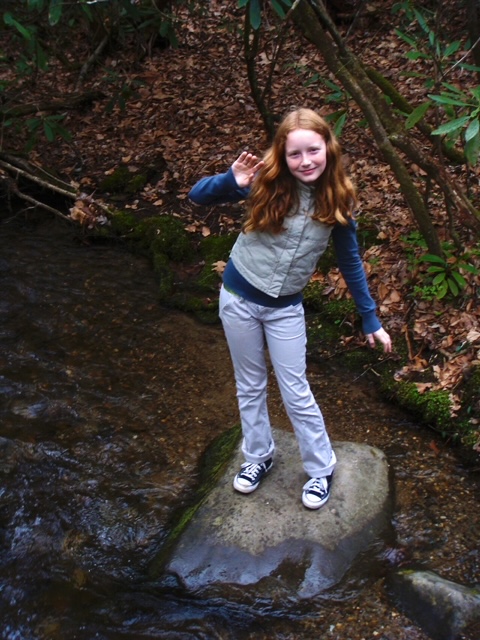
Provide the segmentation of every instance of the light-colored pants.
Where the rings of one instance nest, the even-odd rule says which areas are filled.
[[[306,332],[303,303],[282,308],[265,307],[248,301],[229,292],[222,285],[219,311],[233,363],[243,436],[242,449],[247,462],[259,463],[268,460],[274,454],[274,445],[267,406],[267,369],[265,355],[265,340],[286,411],[296,433],[305,472],[311,477],[324,477],[333,471],[336,460],[325,426],[322,414],[314,398],[306,378]]]

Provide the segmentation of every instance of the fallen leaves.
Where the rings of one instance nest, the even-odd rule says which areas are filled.
[[[105,207],[100,203],[94,200],[94,198],[85,194],[81,194],[69,211],[71,218],[82,226],[92,229],[98,226],[108,224],[109,220],[106,214]]]
[[[372,246],[364,252],[363,258],[371,292],[378,305],[378,312],[384,326],[396,340],[403,335],[407,346],[408,362],[393,375],[397,381],[406,380],[414,383],[420,393],[440,390],[450,392],[452,417],[460,408],[460,398],[457,391],[473,367],[480,364],[480,305],[475,304],[476,291],[480,285],[479,276],[468,273],[469,285],[462,298],[458,297],[458,302],[433,299],[427,300],[412,296],[412,278],[407,258],[401,244],[390,243]],[[325,296],[339,300],[349,295],[347,285],[338,269],[332,269],[327,275],[315,274],[314,279],[322,281]],[[398,232],[389,234],[398,238]]]
[[[182,43],[177,49],[155,50],[141,61],[131,59],[128,47],[115,53],[116,70],[125,69],[125,77],[139,84],[132,99],[127,101],[124,109],[105,110],[108,97],[94,104],[90,112],[68,113],[68,127],[74,135],[75,145],[57,145],[38,150],[46,165],[56,165],[78,180],[81,189],[93,193],[101,179],[119,165],[154,167],[153,177],[125,208],[136,210],[155,209],[180,218],[186,231],[201,237],[238,230],[243,210],[234,206],[195,209],[188,200],[188,190],[199,177],[225,170],[244,147],[260,154],[267,146],[261,119],[252,99],[246,74],[239,70],[238,62],[242,57],[242,38],[226,30],[225,16],[231,17],[226,3],[213,3],[212,10],[196,21],[186,20]],[[480,315],[478,294],[480,280],[469,275],[470,287],[460,301],[426,301],[412,293],[412,277],[402,237],[412,232],[412,218],[390,169],[369,137],[360,133],[359,127],[348,122],[341,137],[350,174],[357,187],[360,203],[359,226],[361,231],[364,217],[378,242],[364,251],[363,258],[371,292],[378,305],[378,313],[386,329],[396,341],[405,340],[409,361],[395,376],[413,381],[420,391],[439,389],[456,392],[464,376],[474,364],[480,364]],[[274,79],[274,109],[279,112],[289,104],[303,104],[306,88],[298,80],[298,68],[305,65],[322,74],[322,62],[316,51],[304,41],[284,42],[282,74]],[[361,36],[357,33],[364,55],[376,58],[374,62],[389,71],[405,61],[395,42],[386,38],[376,39],[375,46],[362,46]],[[108,222],[106,212],[92,197],[82,195],[70,209],[70,217],[88,228]],[[328,274],[315,274],[314,279],[321,280],[325,297],[342,299],[349,295],[346,284],[338,269],[331,269]],[[37,91],[52,81],[67,94],[70,80],[66,72],[48,79],[46,75],[37,77]],[[308,101],[325,105],[323,90],[311,84]],[[260,59],[260,75],[268,71],[269,59],[264,55]],[[221,275],[226,263],[220,260],[212,264],[212,269]],[[92,70],[91,83],[101,83],[103,79]],[[410,92],[415,90],[415,81],[411,79]],[[373,43],[365,31],[365,42]],[[439,230],[445,221],[438,217]],[[353,106],[351,122],[355,120]]]

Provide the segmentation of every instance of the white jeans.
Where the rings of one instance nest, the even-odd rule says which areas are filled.
[[[274,454],[274,445],[267,406],[267,369],[265,355],[265,340],[287,414],[294,428],[299,446],[305,472],[311,477],[324,477],[333,471],[336,461],[326,429],[321,411],[314,398],[306,378],[306,328],[302,303],[282,308],[265,307],[248,301],[229,292],[222,286],[219,311],[233,363],[243,436],[242,448],[246,461],[256,463],[267,461]]]

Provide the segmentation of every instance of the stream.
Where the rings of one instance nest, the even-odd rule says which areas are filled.
[[[398,565],[428,568],[448,579],[471,585],[480,582],[478,471],[465,468],[436,435],[378,397],[370,381],[342,369],[341,359],[311,363],[309,376],[333,440],[354,440],[380,447],[389,457],[395,484],[394,544],[384,558],[384,572],[350,590],[328,594],[297,614],[240,606],[221,597],[203,601],[173,585],[168,577],[152,578],[148,570],[168,532],[168,523],[174,509],[187,502],[196,483],[199,458],[213,439],[238,421],[233,376],[221,326],[204,326],[186,316],[163,308],[156,302],[156,283],[148,262],[119,246],[89,243],[62,223],[31,221],[18,217],[0,223],[0,636],[1,640],[144,639],[258,639],[427,640],[426,636],[390,603],[385,578]],[[270,403],[274,426],[289,429],[276,388],[272,383]]]

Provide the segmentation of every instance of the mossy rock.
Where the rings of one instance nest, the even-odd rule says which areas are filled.
[[[115,210],[110,217],[110,228],[114,235],[124,236],[131,233],[138,224],[138,219],[132,212],[121,210]]]
[[[146,253],[153,255],[161,253],[167,256],[171,260],[175,262],[181,262],[190,259],[194,252],[193,246],[189,235],[185,230],[182,222],[177,218],[167,215],[161,215],[144,219],[137,224],[131,236]]]
[[[201,241],[200,250],[202,255],[206,261],[211,260],[212,263],[219,260],[227,261],[230,253],[239,234],[233,233],[228,235],[218,236],[208,236]]]
[[[105,177],[99,185],[101,191],[111,193],[122,193],[132,195],[143,189],[148,180],[148,176],[147,172],[143,173],[139,172],[131,172],[127,165],[121,165],[111,174]]]
[[[189,235],[185,230],[182,221],[172,216],[160,216],[150,219],[151,226],[149,231],[150,239],[150,249],[153,254],[162,253],[169,257],[174,262],[179,262],[188,261],[193,257],[194,249]]]
[[[169,532],[159,552],[154,559],[149,569],[149,576],[158,577],[161,573],[166,562],[175,544],[190,521],[215,486],[231,459],[238,446],[241,435],[240,425],[236,425],[227,431],[217,436],[204,453],[200,462],[198,474],[194,479],[190,493],[191,497],[189,501],[175,510],[166,529]]]

